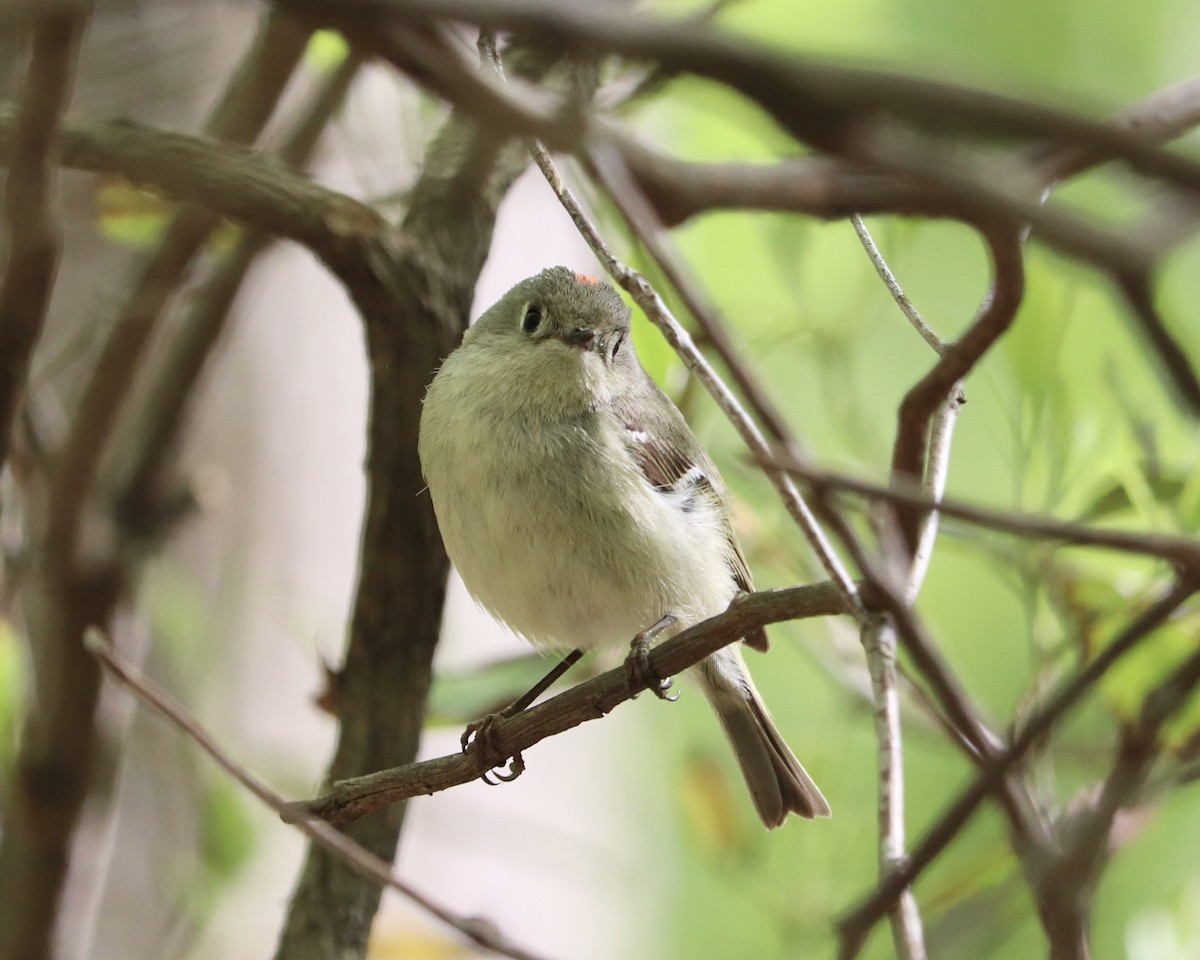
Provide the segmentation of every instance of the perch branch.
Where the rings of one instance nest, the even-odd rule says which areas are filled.
[[[496,755],[456,754],[340,781],[324,796],[294,805],[297,809],[336,823],[355,820],[405,798],[430,794],[476,780],[482,766],[487,769],[547,738],[604,715],[645,687],[631,688],[626,670],[619,667],[592,678],[536,706],[496,723],[488,740]],[[736,641],[753,628],[781,621],[848,613],[849,609],[838,588],[830,582],[740,595],[723,613],[694,626],[654,648],[650,654],[650,666],[656,676],[676,675],[722,647]]]

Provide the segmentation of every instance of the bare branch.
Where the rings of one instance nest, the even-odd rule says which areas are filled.
[[[1012,324],[1024,294],[1024,267],[1019,237],[1006,227],[984,232],[993,260],[993,283],[988,299],[977,318],[959,340],[948,345],[933,368],[906,395],[899,409],[897,435],[893,452],[892,479],[923,477],[926,470],[931,419],[940,404],[944,403],[967,375]],[[911,550],[915,547],[918,518],[910,511],[900,511],[900,525]]]
[[[54,184],[59,151],[59,122],[72,93],[76,57],[87,17],[69,12],[49,14],[37,22],[33,31],[30,62],[15,121],[5,197],[5,219],[8,236],[8,256],[0,282],[0,469],[7,460],[15,418],[26,384],[31,356],[41,334],[58,264],[60,240],[55,213]]]
[[[1120,111],[1108,122],[1115,128],[1126,130],[1150,143],[1159,144],[1174,140],[1200,124],[1200,77],[1189,79],[1151,94]],[[1025,154],[1039,169],[1040,178],[1047,187],[1080,173],[1104,161],[1104,155],[1075,144],[1065,145],[1058,143],[1027,148]]]
[[[855,478],[838,472],[818,470],[809,466],[777,459],[774,464],[821,490],[844,490],[873,499],[925,510],[936,510],[946,516],[1024,539],[1049,539],[1072,545],[1107,549],[1161,559],[1191,571],[1200,571],[1200,544],[1190,538],[1154,533],[1139,533],[1090,527],[1038,515],[986,508],[954,499],[931,499],[915,482],[902,480],[890,487]]]
[[[127,123],[100,121],[68,115],[62,126],[62,162],[68,166],[93,172],[118,174],[162,192],[170,198],[203,206],[215,214],[302,243],[340,275],[346,274],[350,261],[372,256],[365,244],[382,244],[388,226],[376,211],[344,194],[316,185],[260,152],[199,137],[142,128]],[[11,149],[12,110],[0,106],[0,159]]]
[[[871,677],[875,706],[875,721],[879,758],[879,810],[880,832],[879,868],[881,877],[889,875],[906,857],[902,732],[897,686],[896,631],[883,617],[862,631],[862,640]],[[858,238],[883,283],[911,325],[940,356],[946,346],[906,296],[862,219],[857,213],[850,218]],[[915,894],[910,888],[902,893],[888,916],[897,953],[904,958],[925,957],[923,928]],[[905,583],[904,600],[909,607],[915,602],[931,557],[937,531],[937,514],[932,511],[922,520]],[[937,459],[932,458],[921,487],[936,500],[943,491],[952,425],[955,406],[951,407],[957,393],[941,408],[937,422],[942,427]],[[971,739],[955,729],[956,737],[977,759],[980,753]]]
[[[910,323],[921,336],[939,355],[944,352],[946,344],[929,325],[906,295],[887,263],[860,215],[854,214],[850,219],[856,233],[877,273],[894,300]]]
[[[862,630],[862,641],[871,678],[879,762],[878,778],[879,868],[881,878],[886,877],[905,861],[906,851],[904,810],[905,806],[902,740],[895,656],[896,638],[894,629],[881,617]],[[922,960],[926,955],[923,927],[916,899],[912,889],[905,889],[889,912],[893,942],[900,960]]]
[[[266,806],[282,816],[315,843],[362,876],[379,885],[394,889],[417,906],[484,950],[519,960],[537,960],[534,955],[512,943],[489,921],[457,915],[428,897],[392,873],[389,864],[320,819],[296,809],[284,798],[231,757],[183,706],[116,652],[102,632],[92,627],[84,634],[84,644],[88,652],[97,658],[115,679],[143,704],[162,717],[195,743],[225,772]]]
[[[1166,327],[1154,304],[1147,276],[1143,274],[1126,274],[1118,277],[1118,284],[1144,335],[1156,352],[1179,399],[1188,406],[1193,414],[1200,414],[1200,381],[1185,352]]]
[[[574,204],[573,218],[588,242],[611,275],[634,299],[647,317],[657,326],[674,350],[713,397],[755,456],[769,450],[763,435],[672,314],[662,299],[642,276],[617,260],[578,206]],[[856,619],[862,619],[862,609],[853,581],[822,530],[812,510],[799,494],[793,482],[784,473],[768,471],[768,475],[793,519],[797,523],[821,565],[833,581],[843,589]],[[619,195],[625,198],[631,218],[642,222],[642,211],[635,206],[639,195],[617,154],[594,153],[588,158],[596,174],[611,196]],[[558,177],[539,162],[551,182],[564,204],[573,203]]]
[[[646,687],[631,687],[628,673],[623,666],[598,675],[538,705],[496,723],[490,732],[487,745],[474,747],[472,753],[451,755],[336,782],[326,795],[295,807],[335,823],[356,820],[402,799],[434,793],[478,779],[481,773],[520,753],[544,739],[603,716]],[[737,641],[754,628],[782,621],[849,613],[849,608],[836,585],[824,583],[739,595],[724,612],[691,627],[650,651],[650,665],[656,676],[676,675],[723,647]],[[476,753],[484,748],[489,751],[485,756]]]

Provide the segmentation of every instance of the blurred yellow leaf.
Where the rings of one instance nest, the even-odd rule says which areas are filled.
[[[121,245],[138,249],[148,249],[160,240],[172,215],[175,206],[158,194],[138,187],[125,178],[116,176],[103,176],[97,179],[95,194],[97,220],[100,231],[106,238]]]
[[[305,52],[305,59],[308,65],[319,73],[330,73],[337,69],[346,59],[350,51],[349,45],[341,34],[332,30],[318,30],[312,35]]]
[[[684,821],[690,829],[702,854],[715,859],[739,859],[747,848],[749,838],[745,819],[740,812],[725,771],[714,759],[706,755],[694,754],[686,760],[682,779],[681,803]]]

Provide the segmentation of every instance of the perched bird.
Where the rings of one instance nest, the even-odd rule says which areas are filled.
[[[435,376],[423,404],[418,451],[446,550],[475,600],[509,628],[539,646],[584,650],[624,645],[653,627],[669,635],[724,610],[736,593],[751,590],[751,576],[732,527],[724,482],[676,407],[641,367],[630,339],[630,311],[613,287],[557,266],[515,285],[470,328]],[[690,670],[728,734],[757,811],[766,826],[777,827],[793,812],[808,818],[829,816],[829,804],[777,731],[735,644],[710,656]],[[766,650],[766,635],[760,628],[744,639],[749,646]]]

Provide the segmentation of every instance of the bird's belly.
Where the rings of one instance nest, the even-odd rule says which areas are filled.
[[[551,488],[545,477],[570,475],[561,469],[524,471],[482,469],[465,463],[444,488],[432,491],[439,518],[454,518],[441,526],[448,553],[476,601],[514,631],[541,646],[584,649],[628,644],[634,635],[671,613],[683,626],[723,609],[735,591],[717,525],[683,513],[639,477],[626,477],[611,470],[593,471],[588,463],[571,464],[574,470],[603,475],[609,483],[573,483],[574,496]],[[447,497],[456,499],[453,510],[444,509]]]

